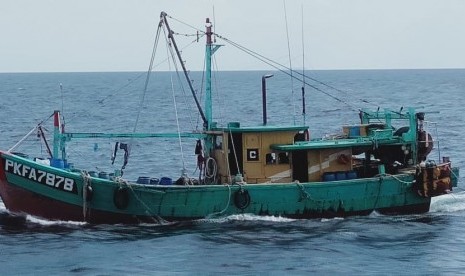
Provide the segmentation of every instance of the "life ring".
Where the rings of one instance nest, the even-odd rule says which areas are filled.
[[[237,191],[235,192],[234,199],[234,203],[236,207],[242,210],[248,207],[250,203],[251,199],[249,194],[248,191],[241,188]]]
[[[114,205],[119,209],[124,209],[128,206],[129,200],[129,191],[127,187],[119,187],[115,189],[114,194],[113,201],[114,199]]]
[[[344,165],[349,164],[350,160],[351,162],[351,157],[347,156],[349,155],[344,154],[340,154],[337,159],[338,163],[339,163]]]

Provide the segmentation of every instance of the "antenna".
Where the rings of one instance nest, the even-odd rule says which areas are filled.
[[[291,85],[292,95],[293,115],[293,122],[295,126],[295,115],[296,111],[295,111],[294,92],[293,81],[294,77],[293,76],[292,63],[290,46],[289,35],[288,27],[287,14],[286,5],[285,0],[283,0],[284,11],[286,27],[286,31],[288,48],[289,64],[290,69]]]
[[[216,22],[215,12],[215,8],[213,4],[213,22],[215,23],[212,27],[212,33],[215,33],[217,21]],[[215,37],[214,35],[213,40],[214,38],[213,43],[216,43],[216,36]]]
[[[62,120],[62,124],[61,126],[63,132],[65,127],[64,110],[64,101],[63,86],[61,82],[59,85],[60,86],[61,98],[61,115],[63,122]]]

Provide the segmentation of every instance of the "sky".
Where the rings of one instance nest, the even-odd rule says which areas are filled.
[[[51,0],[0,0],[0,72],[83,72],[116,71],[147,71],[160,12],[164,11],[178,20],[203,29],[206,16],[214,21],[215,32],[282,64],[291,64],[293,68],[302,68],[305,60],[305,68],[315,70],[340,69],[366,69],[465,68],[465,1],[460,0],[253,0]],[[218,70],[269,70],[267,65],[241,54],[229,44],[216,54]],[[185,50],[194,56],[186,64],[193,72],[203,68],[203,44],[199,44],[196,50]],[[179,32],[194,33],[184,25],[173,23],[173,29],[179,26]]]

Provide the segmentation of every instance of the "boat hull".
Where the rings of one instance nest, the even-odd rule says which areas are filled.
[[[406,174],[373,178],[329,182],[268,184],[221,185],[180,186],[144,185],[93,178],[86,182],[81,174],[71,172],[36,163],[30,160],[5,153],[0,153],[0,194],[5,205],[10,212],[17,214],[28,214],[52,220],[77,221],[86,221],[92,223],[128,223],[174,221],[188,220],[245,213],[260,215],[278,216],[298,218],[341,217],[353,215],[366,215],[376,210],[382,213],[393,214],[428,213],[431,199],[419,196],[412,188],[413,175]],[[92,198],[87,197],[82,193],[87,182],[92,186]],[[63,178],[69,185],[65,191],[56,180]],[[38,174],[46,174],[40,180]],[[48,178],[49,184],[43,181]],[[36,174],[34,178],[32,171]]]

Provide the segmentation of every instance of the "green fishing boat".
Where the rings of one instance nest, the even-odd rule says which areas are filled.
[[[263,87],[263,124],[255,127],[243,126],[238,122],[232,122],[220,127],[212,118],[211,59],[220,46],[214,43],[214,37],[221,37],[212,31],[212,25],[208,19],[205,34],[206,40],[205,104],[202,108],[188,75],[175,40],[175,32],[169,27],[167,14],[162,12],[157,36],[164,30],[172,50],[179,59],[203,123],[203,131],[168,133],[73,133],[64,131],[60,110],[53,113],[54,123],[53,145],[49,148],[41,122],[29,134],[38,133],[43,137],[50,154],[48,161],[14,153],[16,146],[0,152],[0,194],[7,209],[14,214],[28,214],[51,220],[82,221],[93,223],[126,223],[180,221],[247,213],[248,214],[297,218],[338,217],[369,214],[374,211],[387,214],[428,213],[432,197],[450,193],[457,185],[459,170],[452,166],[448,156],[433,161],[428,157],[435,143],[432,136],[426,132],[424,126],[426,113],[410,108],[395,110],[359,110],[360,121],[348,126],[342,126],[340,135],[318,139],[310,139],[309,127],[304,125],[272,126],[267,124],[265,84]],[[171,137],[174,144],[180,139],[193,139],[200,175],[197,179],[189,177],[185,171],[174,179],[166,177],[160,178],[141,177],[136,181],[126,180],[124,172],[130,169],[127,163],[130,155],[130,146],[122,142],[115,142],[113,161],[117,151],[124,151],[125,164],[110,176],[104,173],[97,174],[78,168],[72,168],[67,153],[69,142],[78,139],[93,139],[97,138],[124,139],[158,139],[164,142]],[[396,129],[393,123],[404,127]],[[268,76],[263,76],[263,83]]]

